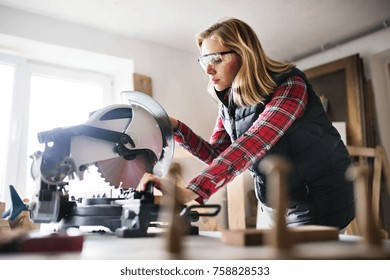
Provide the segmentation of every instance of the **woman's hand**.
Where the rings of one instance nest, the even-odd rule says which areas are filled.
[[[178,123],[177,119],[170,117],[169,117],[173,131],[176,131],[178,128]]]
[[[172,182],[167,179],[158,177],[154,175],[149,173],[145,173],[141,179],[138,188],[142,191],[146,190],[146,185],[151,182],[154,184],[154,187],[161,191],[165,195],[171,195],[175,194],[176,198],[179,203],[184,204],[189,202],[197,198],[199,196],[191,190],[177,186]]]

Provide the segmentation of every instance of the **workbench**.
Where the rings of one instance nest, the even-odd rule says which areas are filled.
[[[182,253],[178,256],[168,252],[166,248],[166,236],[161,236],[134,238],[119,238],[111,234],[86,234],[81,252],[70,253],[10,254],[0,254],[0,271],[5,275],[14,275],[17,279],[23,275],[34,279],[49,280],[65,277],[76,277],[76,279],[130,279],[195,279],[202,277],[216,279],[242,279],[249,280],[262,278],[267,279],[277,279],[298,278],[303,280],[312,279],[314,274],[323,279],[328,279],[335,276],[342,279],[365,279],[371,276],[385,275],[390,263],[390,258],[359,261],[353,259],[327,259],[307,260],[303,258],[298,258],[291,261],[289,255],[272,255],[272,249],[269,245],[257,246],[244,246],[230,245],[221,241],[222,232],[200,232],[199,235],[184,236],[182,240]],[[316,256],[321,251],[335,253],[334,246],[348,252],[353,251],[361,242],[361,237],[344,235],[340,235],[338,241],[318,242],[309,242],[297,245],[302,252],[314,251]],[[386,240],[384,246],[390,253],[390,240]]]
[[[0,254],[0,260],[27,260],[31,259],[54,260],[154,260],[175,259],[176,257],[168,253],[165,247],[165,236],[161,235],[148,237],[130,238],[120,238],[109,233],[88,233],[84,235],[83,248],[81,252],[63,253],[38,253],[30,254],[22,253]],[[267,246],[239,246],[226,244],[221,241],[221,232],[211,231],[202,231],[197,235],[190,235],[183,238],[182,250],[183,254],[179,257],[183,259],[208,260],[237,260],[270,259],[270,248]],[[338,241],[305,243],[298,246],[314,246],[318,248],[333,246],[349,246],[353,248],[360,242],[361,238],[357,236],[345,235],[341,234]],[[390,251],[390,240],[385,240],[386,251]]]

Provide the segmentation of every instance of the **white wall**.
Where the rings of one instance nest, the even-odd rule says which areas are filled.
[[[83,26],[40,16],[7,8],[0,6],[0,52],[10,53],[52,63],[74,67],[82,65],[86,70],[103,72],[116,78],[116,101],[120,102],[119,95],[120,91],[132,88],[131,72],[135,72],[152,77],[153,94],[170,115],[182,119],[203,136],[208,137],[214,125],[216,110],[215,103],[206,91],[207,82],[203,73],[196,60],[197,54],[186,52],[160,45],[128,39]]]

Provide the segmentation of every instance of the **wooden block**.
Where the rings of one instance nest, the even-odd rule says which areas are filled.
[[[13,229],[21,229],[27,232],[30,231],[36,230],[40,228],[40,224],[35,224],[31,221],[29,211],[22,211],[17,218],[16,218],[11,222],[9,222],[10,227]]]
[[[0,219],[2,215],[5,211],[5,203],[4,202],[0,202]]]
[[[288,229],[292,237],[294,243],[312,242],[321,241],[334,241],[339,240],[339,229],[335,227],[322,226],[314,225],[305,225]]]
[[[0,253],[51,253],[74,252],[82,252],[84,237],[83,235],[69,235],[65,233],[53,233],[43,234],[37,231],[27,233],[22,229],[16,229],[0,236]]]
[[[152,79],[149,77],[141,74],[135,73],[133,73],[133,76],[134,90],[137,91],[141,92],[150,96],[152,96]]]
[[[222,242],[230,245],[245,246],[250,246],[261,245],[265,244],[265,234],[269,234],[270,230],[266,229],[238,229],[234,230],[226,230],[222,232],[221,240]]]
[[[3,219],[1,218],[3,213],[5,212],[5,204],[4,202],[0,202],[0,236],[2,232],[8,232],[10,231],[10,227],[8,221],[9,220]]]
[[[20,251],[24,253],[45,253],[49,252],[53,253],[68,252],[81,252],[83,247],[84,237],[83,235],[69,235],[65,233],[58,233],[42,234],[38,232],[34,232],[26,235],[20,239]]]
[[[11,229],[9,225],[8,220],[2,219],[0,217],[0,236],[3,233],[11,231]]]
[[[333,227],[311,225],[301,226],[287,229],[289,238],[290,238],[293,244],[298,243],[310,242],[327,241],[337,241],[339,238],[339,232],[337,228]],[[227,230],[222,232],[221,241],[226,244],[242,246],[258,246],[267,244],[266,237],[271,233],[271,229],[244,229],[242,230]]]

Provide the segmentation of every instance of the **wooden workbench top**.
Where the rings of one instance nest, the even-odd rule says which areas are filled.
[[[82,251],[74,253],[46,254],[0,254],[0,260],[32,259],[53,260],[58,260],[60,259],[69,260],[150,260],[176,259],[165,250],[165,245],[164,236],[160,236],[136,238],[119,238],[113,235],[105,233],[94,233],[92,234],[85,234],[85,238]],[[221,232],[200,232],[199,236],[185,236],[183,240],[183,252],[182,259],[195,259],[199,260],[212,259],[226,260],[265,259],[274,258],[270,256],[270,248],[266,246],[238,246],[226,244],[221,241]],[[319,248],[319,246],[341,246],[353,248],[359,243],[360,237],[354,236],[340,235],[339,241],[327,242],[318,242],[314,245]],[[384,245],[389,252],[390,250],[390,240],[386,240]],[[303,246],[311,245],[307,243]],[[286,255],[286,259],[290,258]]]

